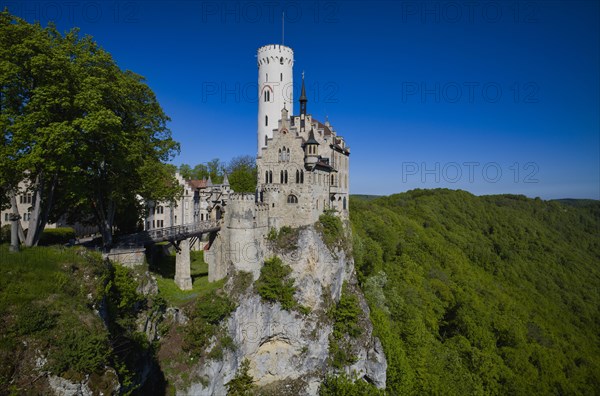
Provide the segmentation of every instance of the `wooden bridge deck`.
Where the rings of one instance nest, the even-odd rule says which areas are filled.
[[[167,241],[178,241],[207,233],[219,231],[221,227],[220,221],[205,221],[201,222],[191,223],[185,225],[181,225],[154,229],[140,232],[119,237],[117,241],[117,245],[143,245]]]

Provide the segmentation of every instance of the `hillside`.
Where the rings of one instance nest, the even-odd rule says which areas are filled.
[[[7,245],[0,245],[0,316],[0,394],[131,394],[144,383],[157,389],[162,378],[155,362],[153,340],[157,325],[164,310],[164,303],[151,289],[147,275],[103,261],[99,254],[80,248],[42,247],[24,249],[20,254],[9,254]]]
[[[550,202],[511,195],[477,197],[463,191],[437,190],[414,190],[409,192],[366,201],[355,197],[351,202],[351,218],[354,234],[354,253],[358,275],[372,310],[371,317],[388,359],[387,390],[392,394],[595,394],[600,388],[600,254],[600,201]]]

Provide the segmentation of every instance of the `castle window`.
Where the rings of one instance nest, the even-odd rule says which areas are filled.
[[[283,73],[280,73],[280,81],[283,81]]]
[[[269,116],[265,115],[265,126],[268,126],[268,117]],[[265,139],[265,145],[266,143],[266,137]]]
[[[300,171],[298,170],[296,170],[296,177],[295,181],[297,184],[300,183]]]
[[[295,195],[291,194],[287,196],[287,203],[293,204],[297,204],[298,203],[298,199]]]
[[[286,169],[284,172],[284,183],[287,184],[288,182],[288,172]]]
[[[273,176],[272,171],[269,171],[269,183],[273,183]]]
[[[265,81],[268,82],[268,73],[266,73],[266,76]]]
[[[302,169],[300,172],[300,183],[304,183],[304,173]]]
[[[265,146],[267,146],[267,142],[268,138],[265,134]]]
[[[343,209],[346,210],[347,208],[347,201],[345,196],[343,199]]]
[[[281,162],[282,162],[282,151],[280,148],[278,151],[278,161]]]
[[[335,185],[334,180],[334,176],[332,173],[331,178],[331,185]]]
[[[289,147],[286,152],[287,156],[286,154],[286,161],[288,161],[289,163],[290,157],[290,152]]]
[[[269,182],[269,172],[267,171],[265,171],[265,184],[268,184]]]
[[[283,65],[284,63],[284,58],[282,57],[280,57],[280,64]]]
[[[283,184],[284,176],[283,170],[281,170],[280,173],[280,184]]]

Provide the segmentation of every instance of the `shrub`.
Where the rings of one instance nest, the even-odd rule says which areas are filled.
[[[290,267],[284,264],[280,258],[276,256],[265,261],[264,265],[261,270],[261,274],[259,278],[255,283],[255,287],[259,295],[265,300],[271,302],[280,302],[283,309],[289,310],[297,307],[298,305],[294,298],[294,294],[296,290],[294,286],[294,280],[288,277],[292,271]]]
[[[70,227],[59,227],[57,228],[45,229],[40,236],[39,245],[67,244],[71,240],[75,239],[76,235],[75,230]]]
[[[329,210],[320,215],[317,225],[317,228],[322,234],[325,243],[331,250],[335,247],[341,247],[345,244],[344,230],[343,225],[339,217],[336,216],[334,210]]]
[[[11,236],[11,225],[9,224],[5,224],[7,225],[3,225],[0,229],[0,242],[10,242]]]
[[[356,362],[356,357],[351,353],[349,344],[346,340],[346,336],[356,338],[362,333],[362,329],[359,327],[358,322],[361,311],[357,297],[347,291],[347,285],[344,283],[339,303],[331,308],[330,314],[334,321],[332,334],[330,337],[329,351],[333,367],[340,369]]]
[[[334,321],[334,330],[333,334],[336,339],[341,339],[344,334],[347,334],[352,337],[358,337],[362,332],[361,328],[358,325],[358,321],[361,311],[356,295],[350,294],[347,290],[347,285],[344,283],[340,300],[334,308],[332,314]]]
[[[90,330],[81,326],[73,326],[75,327],[65,328],[59,335],[55,345],[50,354],[49,370],[53,373],[59,375],[68,370],[72,370],[79,373],[90,373],[104,366],[107,362],[110,352],[108,338],[108,334],[102,330]]]
[[[335,396],[339,395],[352,396],[370,396],[385,395],[384,391],[378,389],[373,385],[361,379],[353,378],[346,376],[346,373],[339,376],[327,376],[325,380],[321,385],[319,389],[319,396]]]
[[[212,291],[197,300],[194,308],[190,315],[190,320],[186,326],[186,330],[183,348],[194,355],[199,356],[207,346],[211,337],[217,334],[218,326],[220,322],[228,316],[235,308],[235,304],[227,296],[223,296],[214,291]],[[221,341],[221,347],[226,348],[232,347],[232,342],[223,337]],[[214,351],[217,355],[213,355],[212,357],[218,358],[218,352]]]
[[[225,385],[227,388],[227,396],[235,396],[254,395],[253,391],[254,387],[253,382],[253,378],[248,374],[249,370],[249,361],[246,359],[244,359],[239,369],[234,378]]]
[[[297,249],[297,244],[299,233],[299,229],[286,226],[282,226],[279,231],[273,228],[272,227],[267,236],[267,239],[272,242],[275,248],[285,251],[289,251]]]
[[[19,335],[26,335],[51,329],[56,326],[57,315],[49,311],[47,307],[42,307],[35,304],[27,303],[29,304],[22,305],[18,310],[16,321],[14,328],[15,333]]]

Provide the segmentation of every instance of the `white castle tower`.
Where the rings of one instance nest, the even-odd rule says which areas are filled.
[[[293,114],[293,65],[294,61],[293,50],[289,47],[283,45],[271,44],[259,48],[257,53],[258,73],[258,149],[258,155],[260,156],[262,148],[267,145],[267,139],[273,138],[273,129],[278,128],[278,121],[281,115],[281,111],[284,106]]]

